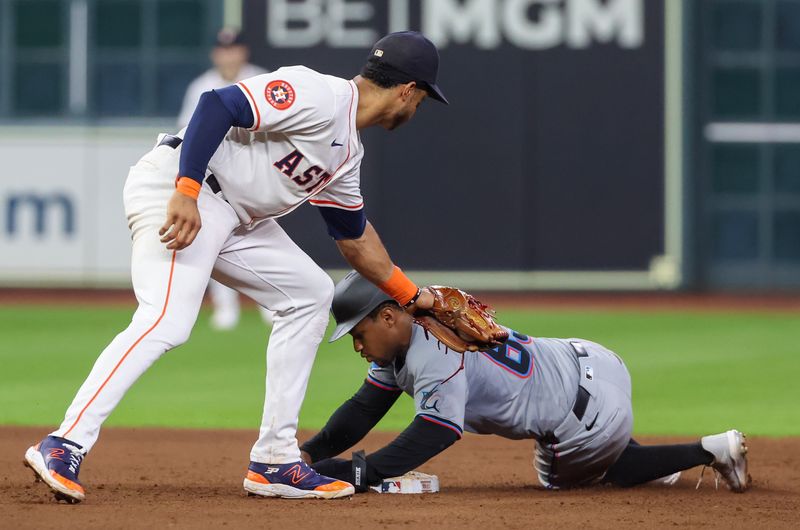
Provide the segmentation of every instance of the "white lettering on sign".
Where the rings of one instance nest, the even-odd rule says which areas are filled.
[[[562,44],[564,31],[564,18],[558,0],[506,0],[503,12],[503,19],[506,37],[510,43],[524,49],[546,49]],[[528,12],[537,4],[539,11],[538,21],[528,17]]]
[[[463,2],[456,0],[438,0],[423,4],[422,25],[422,32],[441,48],[450,43],[461,44],[473,44],[480,49],[490,49],[497,48],[502,42],[495,0],[467,0]]]
[[[327,37],[328,44],[334,47],[370,47],[381,37],[374,29],[367,27],[351,27],[356,24],[362,24],[371,20],[374,15],[374,7],[367,1],[329,0],[327,9],[329,29]]]
[[[387,17],[388,15],[388,31],[389,33],[407,30],[410,28],[409,19],[409,0],[389,0]]]
[[[323,5],[323,0],[307,0],[300,2],[291,2],[287,0],[273,0],[268,2],[267,21],[267,41],[274,47],[310,47],[318,44],[324,34]]]
[[[388,20],[377,20],[375,7],[368,0],[268,0],[267,6],[266,40],[272,46],[278,48],[293,48],[325,45],[335,48],[362,48],[371,46],[382,34],[385,27],[391,32],[409,29],[410,20],[414,19],[411,9],[420,9],[421,30],[442,49],[451,44],[472,45],[480,49],[495,49],[505,43],[527,50],[541,50],[562,46],[573,49],[585,49],[595,44],[613,44],[626,49],[639,48],[644,42],[644,0],[423,0],[413,4],[407,0],[388,0],[382,13]]]
[[[597,0],[572,0],[568,5],[569,15],[567,19],[567,26],[566,37],[571,46],[577,48],[584,48],[590,46],[593,36],[597,42],[606,43],[617,41],[622,48],[635,48],[642,45],[644,38],[644,28],[642,0],[612,0],[604,5]]]
[[[335,48],[353,48],[370,47],[380,36],[374,28],[362,26],[374,18],[374,8],[367,0],[305,0],[301,1],[279,0],[270,0],[267,5],[267,40],[273,47],[308,47],[324,43]],[[353,26],[361,23],[361,27]]]

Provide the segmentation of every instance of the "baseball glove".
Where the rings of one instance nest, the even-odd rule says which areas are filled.
[[[458,352],[487,350],[504,343],[508,338],[508,332],[494,321],[493,310],[467,293],[455,288],[443,286],[430,286],[426,288],[434,295],[434,303],[432,309],[415,312],[414,317],[416,322],[448,348]]]

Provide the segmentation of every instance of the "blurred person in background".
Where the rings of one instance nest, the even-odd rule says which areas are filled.
[[[248,47],[237,30],[230,28],[223,28],[218,32],[215,45],[209,55],[213,66],[191,82],[186,91],[177,124],[179,129],[187,126],[202,94],[208,91],[225,87],[241,80],[268,72],[269,71],[248,62],[250,53]],[[231,330],[237,326],[240,316],[240,306],[239,293],[212,278],[209,282],[208,291],[213,307],[211,327],[218,330]],[[272,316],[268,309],[258,305],[263,320],[271,326]]]
[[[187,126],[201,96],[204,92],[233,84],[241,80],[268,72],[268,70],[249,63],[249,48],[244,42],[240,33],[234,29],[224,28],[218,32],[214,48],[209,55],[213,66],[191,82],[186,91],[178,120],[178,127],[182,128]]]

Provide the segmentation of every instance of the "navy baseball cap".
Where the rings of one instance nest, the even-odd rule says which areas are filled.
[[[329,342],[333,342],[344,336],[375,308],[385,301],[392,301],[393,299],[368,280],[355,271],[351,271],[336,285],[331,309],[337,325],[333,332]]]
[[[233,28],[222,28],[217,34],[215,41],[215,47],[226,48],[239,45],[246,45],[246,44],[242,35],[239,31]]]
[[[427,92],[429,96],[445,104],[450,104],[436,83],[439,64],[439,54],[435,45],[421,33],[414,31],[403,31],[389,34],[379,40],[373,47],[368,58],[369,61],[386,64],[407,76]]]

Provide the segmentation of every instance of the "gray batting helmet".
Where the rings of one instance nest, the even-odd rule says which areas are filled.
[[[375,308],[385,301],[394,300],[368,280],[355,271],[350,271],[336,286],[332,306],[332,312],[337,325],[329,341],[335,341],[344,336]]]

